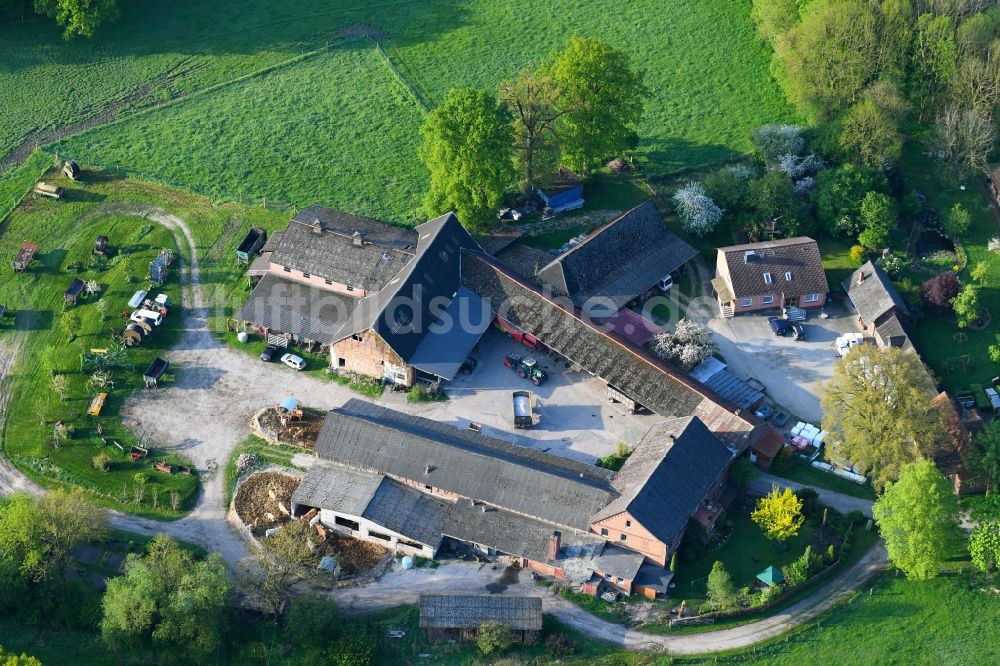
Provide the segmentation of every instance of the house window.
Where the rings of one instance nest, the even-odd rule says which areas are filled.
[[[771,273],[769,272],[763,272],[763,277],[765,284],[769,285],[773,282]]]
[[[389,535],[373,531],[369,531],[368,536],[377,539],[388,542],[391,542],[391,538]]]
[[[335,516],[335,524],[339,526],[345,527],[355,531],[359,531],[360,527],[359,523],[340,516]]]
[[[609,533],[607,528],[601,528],[600,533],[601,536],[607,537]]]
[[[606,580],[611,581],[612,579],[612,575],[610,574],[605,574],[604,576]]]
[[[817,302],[819,299],[819,293],[813,293],[805,295],[804,299],[805,302]]]
[[[789,282],[793,280],[793,276],[792,272],[788,271],[789,272],[785,272],[785,280]]]
[[[346,287],[347,291],[354,291],[354,287],[347,285]]]
[[[625,526],[627,527],[631,527],[632,525],[632,521],[630,520],[626,520],[625,522]]]
[[[770,304],[774,302],[774,296],[773,296],[767,295],[769,296],[763,296],[761,300],[762,304]]]
[[[627,535],[623,534],[621,534],[619,538],[620,541],[622,542],[626,542],[627,540]]]
[[[624,583],[624,579],[621,577],[617,577],[616,580],[616,582],[620,585]]]
[[[291,268],[289,267],[283,267],[283,271],[286,272],[290,273],[291,272]]]
[[[363,342],[363,337],[359,334],[352,334],[352,339],[359,342]]]
[[[743,307],[749,307],[753,304],[753,300],[752,297],[750,298],[744,298],[740,300],[740,305]]]
[[[310,278],[311,276],[311,274],[304,272],[302,274],[303,279],[304,278]]]
[[[345,367],[346,365],[346,359],[344,358],[338,358],[338,367]]]

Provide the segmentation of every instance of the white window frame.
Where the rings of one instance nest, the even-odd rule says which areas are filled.
[[[787,282],[791,282],[793,278],[793,274],[791,271],[787,271],[786,273],[785,271],[785,279]]]
[[[772,276],[770,272],[764,272],[763,275],[764,283],[768,285],[772,284],[773,282]]]
[[[819,301],[820,293],[811,293],[804,296],[804,302],[809,303],[813,303]]]
[[[740,306],[743,307],[749,307],[753,305],[753,298],[751,297],[749,298],[744,298],[740,299]]]
[[[617,577],[616,580],[617,584],[621,585],[624,584],[624,579],[621,577]]]
[[[774,301],[774,296],[770,295],[764,295],[766,296],[762,296],[761,301],[762,304],[772,304]]]

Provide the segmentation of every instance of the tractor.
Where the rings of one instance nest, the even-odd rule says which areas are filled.
[[[515,371],[519,377],[529,379],[537,387],[547,379],[547,373],[539,367],[537,361],[532,358],[523,358],[517,354],[512,353],[504,356],[504,365],[509,368]]]

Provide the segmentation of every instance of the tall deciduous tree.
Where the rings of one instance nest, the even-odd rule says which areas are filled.
[[[959,541],[958,504],[952,486],[928,459],[903,466],[897,482],[891,483],[873,507],[873,515],[885,540],[890,560],[912,580],[925,580],[936,576],[944,560],[951,555]]]
[[[994,124],[990,117],[981,115],[969,109],[962,108],[956,105],[950,105],[939,115],[935,125],[935,142],[938,149],[943,155],[947,163],[959,174],[973,174],[984,173],[987,168],[987,159],[996,135]]]
[[[515,137],[515,160],[522,170],[524,195],[530,200],[539,166],[550,168],[558,161],[558,137],[556,131],[557,122],[565,110],[560,110],[559,105],[560,90],[553,77],[546,73],[523,70],[515,78],[503,81],[498,87],[499,97],[507,106],[512,117]]]
[[[219,554],[213,553],[203,560],[196,561],[174,539],[159,534],[150,544],[144,557],[132,553],[127,557],[124,576],[109,580],[103,600],[102,634],[106,642],[115,649],[124,650],[137,643],[150,644],[173,659],[204,661],[219,645],[232,588],[223,560]]]
[[[966,284],[951,302],[956,318],[956,322],[959,328],[966,328],[975,322],[979,319],[981,306],[979,296],[980,292],[978,286],[971,284]]]
[[[1000,420],[994,419],[989,422],[981,433],[975,439],[977,457],[976,466],[983,476],[986,487],[986,494],[994,493],[1000,490]]]
[[[917,102],[921,120],[926,119],[937,108],[958,65],[958,48],[955,42],[955,21],[949,16],[924,13],[917,20],[912,50],[913,50],[910,89]]]
[[[561,125],[561,151],[564,164],[574,170],[585,173],[605,160],[635,146],[637,139],[635,127],[641,117],[648,91],[643,83],[643,74],[631,64],[626,54],[597,39],[573,36],[563,50],[555,54],[551,67],[551,75],[561,90],[559,108],[565,112]]]
[[[898,213],[895,202],[892,198],[887,195],[877,192],[868,192],[862,200],[860,211],[862,224],[864,228],[858,238],[861,245],[870,250],[878,250],[885,246],[891,232],[898,225]]]
[[[804,522],[802,511],[803,501],[789,488],[779,489],[777,485],[773,485],[771,490],[767,496],[760,498],[755,509],[751,515],[752,520],[758,525],[769,539],[777,541],[782,541],[796,535]]]
[[[933,385],[918,355],[893,347],[882,348],[871,345],[859,345],[836,364],[832,379],[821,388],[821,405],[824,412],[823,429],[829,432],[827,457],[838,463],[850,462],[856,468],[871,474],[876,489],[897,478],[903,466],[934,453],[944,434],[942,414],[929,403],[934,394]]]
[[[35,12],[55,19],[58,25],[64,28],[63,38],[68,39],[75,36],[91,37],[103,23],[116,20],[119,15],[117,0],[34,0]]]
[[[849,110],[843,119],[840,137],[840,145],[856,163],[872,168],[883,169],[898,160],[902,150],[902,138],[899,127],[905,116],[908,105],[894,85],[888,82],[880,81],[873,85],[865,94],[863,99]]]
[[[241,583],[247,594],[264,611],[276,615],[290,596],[291,587],[315,570],[318,560],[311,543],[316,536],[305,521],[294,521],[284,526],[277,534],[263,541],[264,549],[248,562],[242,563],[240,575]]]
[[[510,153],[514,138],[510,114],[492,93],[463,88],[450,91],[443,104],[430,113],[421,128],[422,142],[418,155],[430,172],[430,187],[425,197],[424,206],[428,215],[434,216],[453,209],[463,224],[479,230],[495,219],[493,212],[500,202],[506,189],[515,179]]]
[[[707,596],[710,602],[722,610],[726,610],[734,607],[736,603],[736,592],[734,584],[730,575],[721,561],[715,561],[707,579]]]

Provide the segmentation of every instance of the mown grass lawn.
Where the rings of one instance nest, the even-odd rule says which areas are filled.
[[[292,204],[326,203],[364,214],[412,224],[426,178],[414,154],[423,110],[441,102],[449,89],[464,85],[490,88],[522,67],[534,65],[575,34],[603,38],[628,52],[646,74],[651,96],[641,126],[637,160],[652,176],[727,159],[749,148],[749,130],[763,123],[795,119],[769,71],[770,52],[754,35],[748,0],[639,0],[624,5],[566,0],[475,2],[468,0],[426,0],[414,3],[306,0],[290,5],[260,1],[199,3],[189,0],[167,3],[139,0],[122,7],[122,19],[101,29],[94,39],[63,42],[49,20],[5,24],[0,56],[0,94],[7,102],[0,110],[0,155],[34,129],[68,124],[96,112],[112,100],[121,100],[122,112],[187,95],[275,67],[272,71],[59,144],[55,147],[89,164],[117,165],[217,197],[265,198]],[[369,38],[376,37],[399,75],[395,74]]]
[[[768,472],[774,475],[804,484],[821,488],[863,499],[873,500],[877,497],[869,484],[861,485],[835,475],[813,467],[808,462],[794,457],[786,460],[777,459]]]

